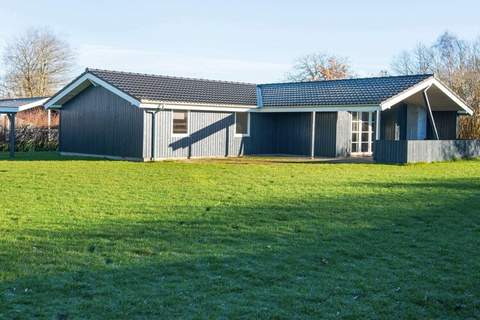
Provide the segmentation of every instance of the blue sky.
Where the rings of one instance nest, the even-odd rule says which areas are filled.
[[[47,0],[37,1],[10,1],[0,0],[0,51],[8,39],[30,27],[48,27],[69,42],[78,54],[76,73],[81,72],[86,66],[100,68],[173,75],[253,82],[269,82],[282,80],[298,56],[314,52],[325,52],[348,56],[357,75],[368,76],[389,68],[393,56],[402,50],[410,48],[420,41],[430,43],[443,31],[448,30],[461,37],[470,40],[480,36],[480,1],[449,1],[368,1],[301,1],[264,0],[260,1],[213,1],[207,0],[191,1],[100,1],[85,0],[76,2]]]

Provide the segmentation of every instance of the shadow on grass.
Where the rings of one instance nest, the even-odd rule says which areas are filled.
[[[106,218],[101,223],[56,227],[51,230],[27,229],[22,234],[38,251],[30,256],[17,257],[7,243],[0,243],[0,256],[6,267],[24,265],[26,275],[13,280],[0,282],[0,315],[9,318],[113,318],[239,318],[392,318],[477,318],[480,305],[480,286],[473,278],[480,273],[478,260],[479,232],[480,181],[472,179],[445,179],[411,184],[391,185],[378,183],[366,184],[373,189],[385,191],[375,194],[338,195],[334,198],[299,198],[284,206],[271,202],[242,205],[222,205],[208,210],[196,205],[175,208],[176,219],[162,220],[162,208],[146,210],[139,207],[134,219]],[[42,256],[42,266],[37,265],[36,255]]]

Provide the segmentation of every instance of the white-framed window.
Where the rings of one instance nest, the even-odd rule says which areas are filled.
[[[185,110],[172,110],[172,136],[187,136],[189,133],[189,119],[190,115],[189,111]]]
[[[361,155],[368,155],[372,154],[373,150],[373,142],[375,139],[375,126],[376,116],[375,112],[352,112],[352,144],[351,153]]]
[[[250,113],[248,112],[235,112],[235,135],[238,136],[249,136],[250,134]]]

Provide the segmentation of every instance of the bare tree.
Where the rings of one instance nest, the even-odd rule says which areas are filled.
[[[395,73],[407,75],[422,73],[432,73],[434,70],[435,59],[433,49],[428,47],[420,42],[413,50],[409,51],[404,51],[395,57],[392,63],[392,68]]]
[[[5,93],[10,96],[19,97],[47,96],[52,94],[66,82],[73,66],[75,57],[69,45],[63,40],[47,29],[30,29],[25,33],[18,37],[13,39],[7,44],[3,57],[3,64],[5,69],[4,82],[3,84]]]
[[[418,44],[412,51],[405,51],[395,57],[392,63],[392,68],[395,73],[400,74],[435,73],[436,76],[450,87],[466,101],[468,105],[474,108],[475,113],[473,117],[462,117],[460,120],[460,137],[465,138],[480,138],[480,37],[476,41],[470,42],[460,39],[451,33],[445,32],[432,45]]]
[[[352,76],[353,74],[347,58],[319,53],[304,56],[298,59],[291,72],[287,74],[287,79],[291,81],[305,81],[328,80],[347,78]]]

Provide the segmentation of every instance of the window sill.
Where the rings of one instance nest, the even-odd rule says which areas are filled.
[[[250,137],[250,134],[234,134],[234,137],[240,137],[238,138],[243,137]]]
[[[189,134],[172,134],[171,137],[176,138],[184,138],[189,136]]]

